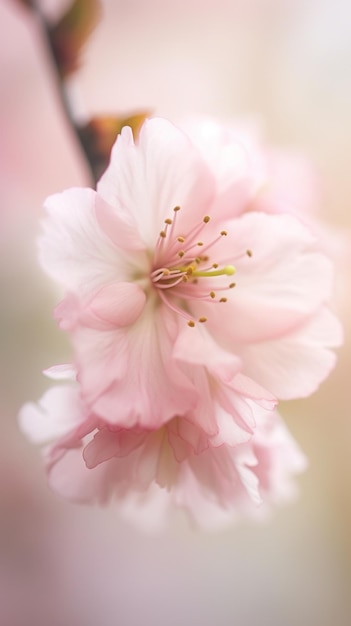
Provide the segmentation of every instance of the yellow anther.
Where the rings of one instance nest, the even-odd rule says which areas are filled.
[[[170,275],[170,270],[169,270],[166,268],[165,268],[162,273],[162,275],[167,277],[168,276]]]
[[[231,287],[231,289],[235,287],[236,285],[235,281],[233,284],[232,282],[229,286],[230,289]]]
[[[181,249],[178,253],[178,255],[181,259],[185,254],[186,253],[182,250]]]
[[[247,251],[246,249],[246,253],[248,257],[252,257],[252,253],[253,254],[251,250],[249,248]]]
[[[201,323],[205,323],[207,320],[207,318],[205,317],[200,317],[198,321]]]
[[[200,241],[201,242],[197,242],[197,246],[203,246],[204,244],[204,243]]]
[[[216,295],[214,291],[212,291],[210,292],[210,296],[213,300],[216,296]]]
[[[178,242],[183,243],[185,242],[185,238],[181,236],[180,235],[177,239]]]
[[[172,220],[169,218],[168,218],[164,220],[165,224],[171,225],[172,224]]]
[[[228,231],[222,230],[220,233],[221,236],[227,236],[228,233],[226,232]]]
[[[221,298],[220,298],[219,302],[222,303],[223,303],[227,302],[227,298],[223,297]]]
[[[210,216],[206,215],[203,219],[204,224],[205,223],[208,223],[210,220]]]
[[[191,320],[189,322],[188,320],[188,325],[189,327],[193,327],[195,326],[195,322]]]
[[[160,237],[165,238],[166,236],[166,232],[163,230],[159,232],[160,236]]]
[[[175,206],[177,207],[174,207],[173,211],[175,212],[179,211],[181,207],[179,206]]]
[[[213,263],[212,266],[215,270],[216,269],[218,268],[218,264],[217,263]]]

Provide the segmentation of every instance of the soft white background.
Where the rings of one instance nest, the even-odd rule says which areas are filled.
[[[87,173],[71,132],[61,115],[39,33],[30,15],[13,0],[0,0],[0,181],[1,309],[0,414],[2,421],[0,450],[0,626],[178,626],[331,626],[347,626],[351,621],[350,591],[351,549],[351,418],[349,404],[350,357],[349,328],[350,301],[346,266],[343,300],[346,346],[340,351],[339,366],[313,398],[281,407],[289,426],[310,460],[310,470],[299,480],[301,495],[297,503],[275,512],[271,520],[263,525],[243,524],[224,533],[206,535],[195,532],[180,518],[169,531],[148,537],[121,522],[115,511],[76,507],[63,502],[47,490],[39,454],[18,431],[16,415],[22,402],[37,399],[47,384],[40,370],[68,358],[70,348],[50,317],[57,295],[37,267],[35,243],[44,196],[69,186],[88,183]],[[346,231],[350,228],[351,178],[349,171],[351,136],[351,6],[348,0],[248,0],[103,0],[104,16],[85,51],[82,68],[70,87],[80,115],[101,112],[129,112],[143,108],[173,119],[189,114],[208,114],[226,118],[242,116],[257,119],[270,143],[304,151],[318,166],[323,192],[322,212],[330,223]],[[61,0],[43,2],[52,13],[64,6]]]

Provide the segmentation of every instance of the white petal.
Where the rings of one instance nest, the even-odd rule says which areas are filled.
[[[59,364],[61,365],[52,366],[44,370],[43,369],[43,374],[52,380],[76,380],[76,376],[77,374],[76,370],[72,364]]]
[[[71,386],[51,387],[42,397],[37,404],[31,403],[25,404],[21,409],[19,415],[19,420],[21,428],[26,435],[34,442],[39,443],[44,443],[48,441],[62,436],[68,433],[71,429],[76,427],[84,417],[83,410],[79,397],[78,388]]]

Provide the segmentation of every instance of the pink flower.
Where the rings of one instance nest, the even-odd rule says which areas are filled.
[[[194,516],[209,507],[233,512],[247,508],[242,502],[270,498],[282,480],[294,470],[294,455],[285,462],[274,443],[283,431],[274,409],[278,399],[296,398],[312,393],[332,369],[336,358],[330,348],[341,344],[340,325],[326,307],[332,291],[332,269],[330,261],[320,252],[314,236],[295,216],[251,210],[262,181],[262,156],[230,134],[222,141],[210,133],[203,144],[163,119],[147,120],[135,145],[130,129],[124,128],[113,149],[110,165],[96,189],[72,189],[47,199],[47,213],[41,245],[41,261],[45,270],[63,288],[66,295],[55,311],[61,327],[72,335],[78,389],[52,390],[42,401],[44,414],[33,408],[24,410],[25,430],[37,437],[48,430],[61,439],[49,451],[48,462],[51,483],[69,497],[104,500],[113,491],[120,497],[151,490],[156,484],[170,490],[173,501],[192,510]],[[292,449],[290,439],[283,433],[280,448]]]
[[[64,497],[82,502],[98,502],[104,505],[114,494],[118,499],[122,513],[140,524],[159,525],[175,506],[186,509],[196,523],[208,529],[224,525],[241,515],[258,516],[267,510],[267,505],[294,496],[294,488],[290,481],[292,475],[305,469],[305,459],[283,425],[277,413],[261,408],[255,412],[257,422],[255,432],[248,442],[238,445],[224,442],[219,435],[211,437],[190,419],[175,417],[159,429],[153,430],[144,429],[139,426],[128,428],[112,425],[96,415],[88,413],[81,401],[78,386],[65,385],[49,389],[37,405],[27,404],[22,408],[20,416],[22,428],[32,440],[38,443],[45,443],[60,436],[57,442],[46,450],[46,462],[51,487]]]
[[[41,244],[41,258],[44,269],[65,289],[67,295],[56,311],[61,326],[72,334],[79,380],[85,402],[105,418],[126,426],[157,427],[174,416],[195,408],[205,390],[211,395],[209,377],[232,379],[239,371],[281,398],[292,398],[310,394],[330,371],[336,359],[328,348],[340,344],[340,328],[334,317],[324,308],[332,290],[332,270],[330,261],[315,249],[315,239],[298,220],[288,215],[270,215],[245,211],[255,190],[255,172],[244,148],[239,166],[240,141],[225,152],[228,163],[218,172],[208,164],[186,135],[163,119],[152,119],[145,124],[136,146],[129,128],[125,128],[115,145],[109,167],[99,183],[97,192],[87,189],[73,189],[49,198],[46,203],[48,215]],[[116,402],[121,413],[115,417]]]

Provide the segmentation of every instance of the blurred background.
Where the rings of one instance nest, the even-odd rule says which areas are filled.
[[[36,400],[48,386],[40,371],[51,364],[69,361],[69,345],[52,320],[52,309],[58,298],[50,283],[42,274],[37,263],[36,242],[44,197],[69,186],[89,184],[88,172],[76,141],[61,111],[50,66],[37,22],[18,0],[0,0],[0,207],[1,307],[0,414],[2,421],[0,450],[0,626],[137,626],[141,624],[199,626],[348,626],[351,622],[351,418],[348,394],[351,369],[349,267],[338,267],[344,276],[340,305],[346,336],[336,369],[313,398],[280,406],[281,412],[309,460],[309,469],[299,480],[300,500],[277,511],[263,524],[244,523],[224,532],[208,535],[193,530],[181,517],[168,529],[157,535],[144,535],[123,522],[112,508],[103,510],[66,504],[48,490],[39,452],[19,432],[16,415],[23,401]],[[326,222],[347,236],[351,227],[351,117],[351,4],[346,0],[177,0],[102,0],[103,16],[84,51],[80,69],[70,81],[70,92],[80,116],[148,110],[174,120],[188,114],[208,114],[222,119],[254,118],[270,144],[302,152],[315,162],[321,185],[321,212]],[[51,16],[59,15],[68,1],[46,0],[42,4]]]

